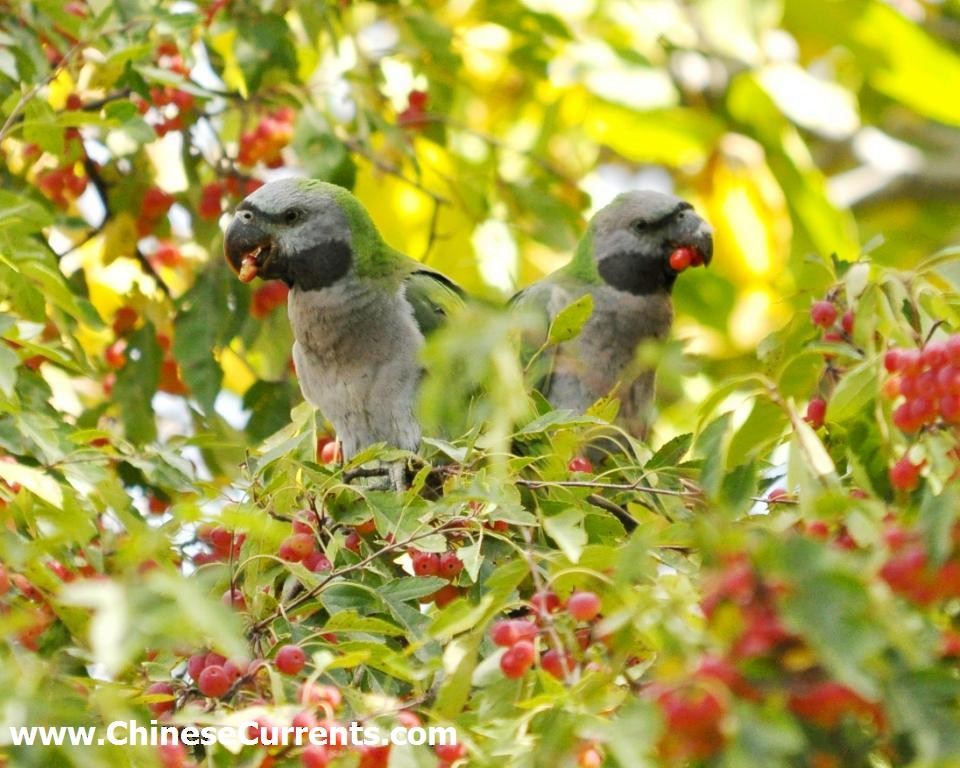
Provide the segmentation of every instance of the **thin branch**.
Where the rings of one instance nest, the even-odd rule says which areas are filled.
[[[635,530],[638,524],[635,518],[623,507],[615,503],[596,494],[591,494],[586,497],[586,501],[592,505],[612,513],[623,525],[628,532]]]
[[[607,483],[596,481],[581,480],[559,481],[533,480],[519,478],[512,481],[517,485],[534,489],[546,487],[574,487],[591,488],[603,490],[628,491],[644,492],[659,495],[672,496],[684,498],[699,498],[700,494],[693,492],[655,488],[638,483]]]

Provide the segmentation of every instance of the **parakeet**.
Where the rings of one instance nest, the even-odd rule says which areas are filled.
[[[654,386],[654,371],[639,369],[634,358],[639,344],[645,340],[666,338],[672,322],[671,291],[678,274],[688,263],[709,263],[713,255],[712,230],[687,202],[672,195],[645,190],[625,192],[594,215],[569,264],[519,292],[511,301],[518,310],[527,311],[542,319],[532,340],[535,350],[546,340],[549,325],[560,311],[587,293],[593,297],[593,312],[578,336],[555,347],[540,361],[542,376],[539,389],[555,408],[583,412],[599,399],[612,395],[620,400],[617,423],[636,437],[645,438],[649,425]]]
[[[460,304],[460,291],[451,280],[388,246],[363,205],[346,189],[317,180],[290,178],[266,184],[241,201],[225,235],[225,256],[244,283],[256,277],[280,280],[289,286],[288,313],[295,341],[292,354],[303,395],[334,427],[347,461],[372,444],[383,442],[392,447],[416,452],[422,435],[416,414],[416,397],[423,372],[417,356],[426,334],[442,322],[446,313]],[[402,488],[402,467],[390,467],[393,484]]]

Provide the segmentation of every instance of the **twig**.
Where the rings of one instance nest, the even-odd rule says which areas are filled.
[[[612,513],[623,525],[628,532],[635,530],[638,524],[635,518],[632,517],[626,509],[615,503],[596,494],[591,494],[586,497],[586,501],[592,505]]]
[[[606,483],[595,481],[580,480],[574,481],[559,481],[531,480],[519,478],[512,481],[517,485],[535,489],[545,487],[573,487],[592,488],[605,490],[633,491],[685,498],[699,498],[700,494],[692,492],[655,488],[635,483]]]

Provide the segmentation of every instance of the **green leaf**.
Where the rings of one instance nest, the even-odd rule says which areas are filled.
[[[841,422],[846,421],[861,414],[866,406],[875,399],[878,387],[878,364],[876,360],[866,360],[848,370],[840,379],[828,403],[827,420],[833,422]]]
[[[561,310],[554,318],[550,325],[548,336],[549,343],[556,344],[575,338],[580,332],[593,313],[594,305],[593,295],[587,293]]]
[[[63,504],[63,494],[58,482],[44,471],[17,463],[0,462],[0,479],[9,485],[18,484],[56,508],[61,508]]]
[[[323,627],[323,632],[360,632],[393,636],[404,635],[404,629],[392,623],[376,617],[362,616],[354,610],[346,610],[333,614]]]
[[[469,697],[473,672],[476,667],[479,647],[482,639],[482,633],[474,632],[457,638],[448,644],[444,650],[442,660],[444,678],[438,691],[434,708],[440,717],[450,719],[456,717],[463,709]]]
[[[675,437],[663,444],[644,466],[646,470],[660,469],[664,467],[675,467],[683,459],[693,442],[693,434],[689,432]]]
[[[583,528],[584,514],[581,510],[571,507],[556,515],[544,516],[543,521],[544,530],[556,543],[571,562],[577,563],[587,541],[587,536]]]

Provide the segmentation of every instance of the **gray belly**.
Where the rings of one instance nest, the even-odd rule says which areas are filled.
[[[393,295],[381,294],[356,286],[346,285],[312,292],[291,292],[288,310],[295,337],[294,358],[303,395],[330,421],[343,445],[344,457],[349,459],[371,444],[383,442],[393,447],[414,451],[419,447],[420,429],[415,413],[416,398],[421,372],[417,357],[423,338],[402,292]]]
[[[644,436],[653,392],[653,372],[638,367],[635,362],[636,349],[645,339],[661,339],[667,336],[672,319],[672,310],[668,295],[638,297],[604,287],[594,290],[595,307],[593,314],[578,337],[561,345],[557,351],[548,397],[553,406],[583,412],[599,399],[612,395],[620,400],[620,411],[617,421],[634,435]]]

